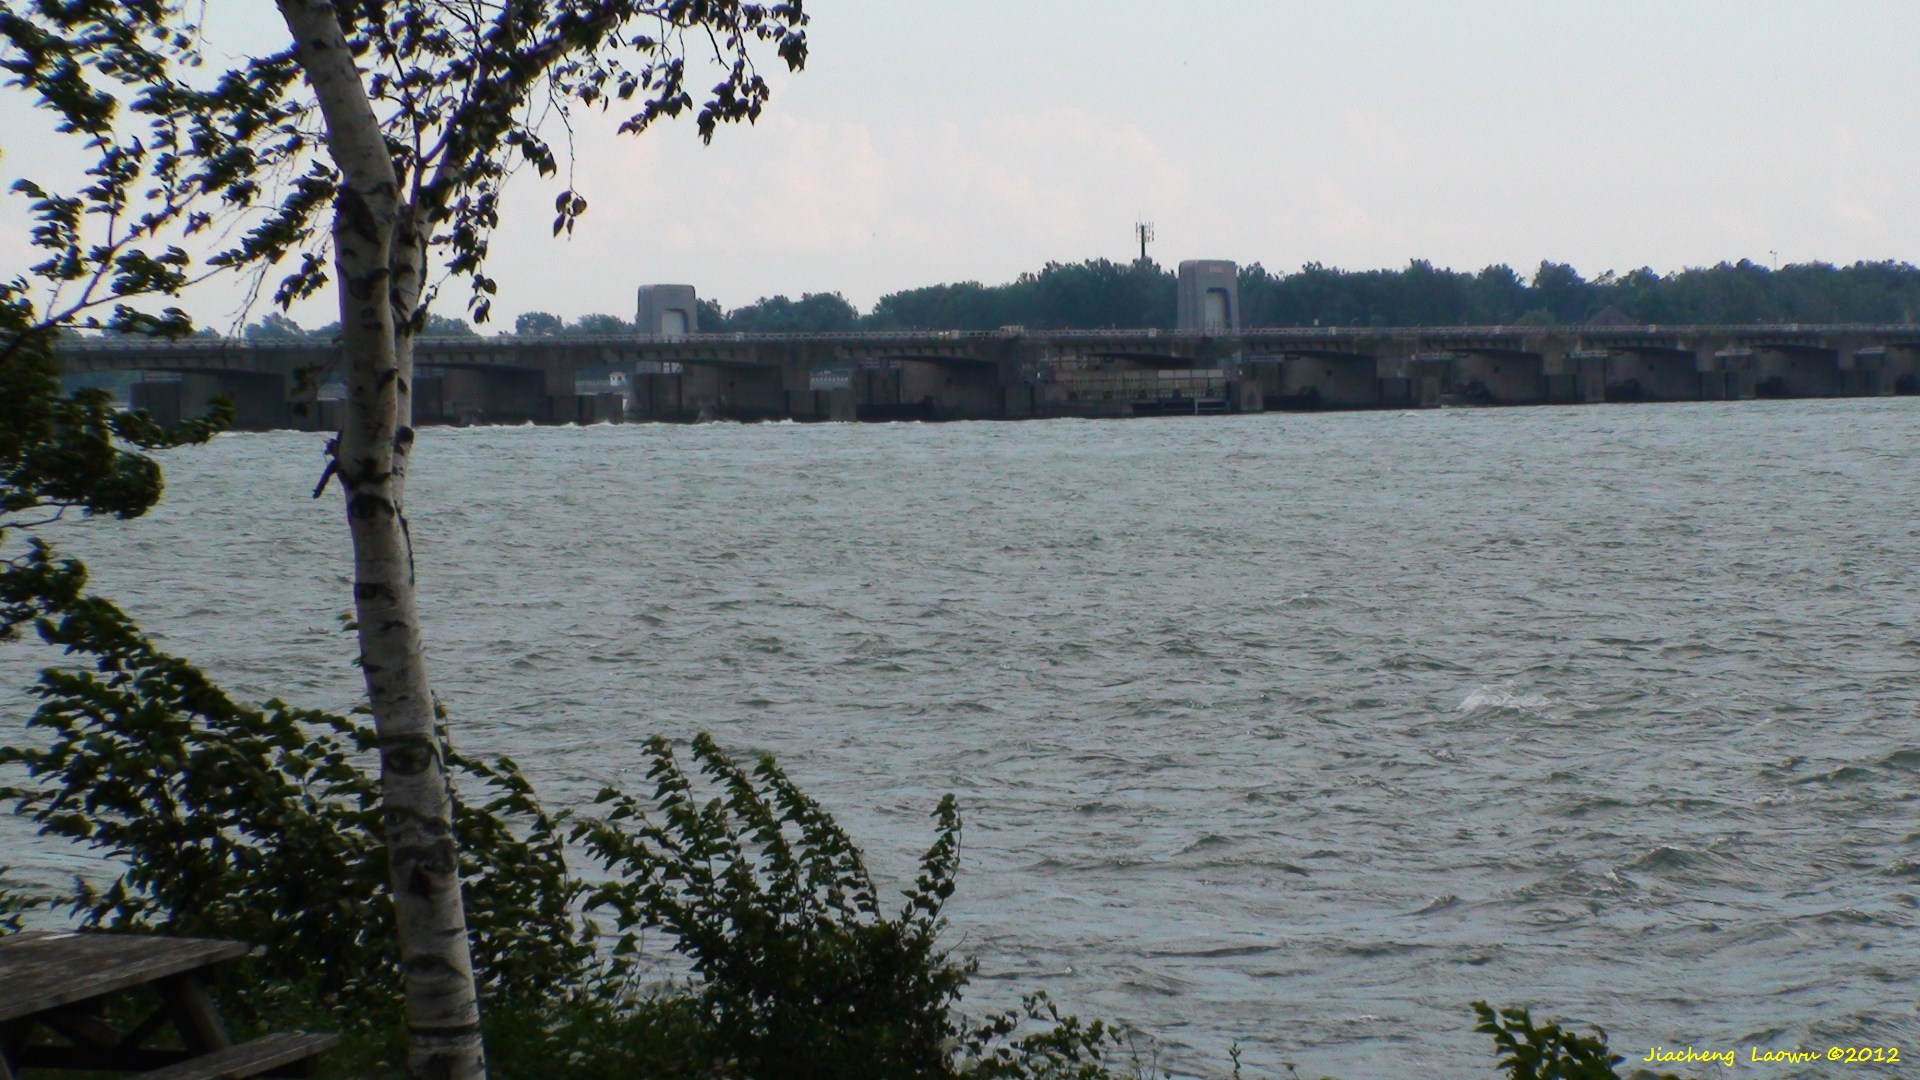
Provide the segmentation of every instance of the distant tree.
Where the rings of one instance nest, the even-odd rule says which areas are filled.
[[[1774,272],[1746,260],[1661,275],[1648,268],[1584,279],[1570,264],[1543,261],[1529,282],[1504,263],[1469,274],[1416,259],[1400,270],[1347,271],[1310,262],[1291,274],[1275,274],[1256,262],[1239,270],[1242,326],[1578,325],[1612,305],[1638,323],[1843,322],[1913,323],[1920,320],[1920,269],[1908,263],[1793,264]],[[1060,329],[1171,327],[1174,317],[1175,276],[1151,264],[1091,260],[1073,264],[1053,263],[1001,285],[968,281],[902,290],[883,296],[859,325],[875,329],[987,330],[1011,324]],[[800,314],[800,304],[775,296],[734,311],[728,328],[793,332],[822,326]],[[703,327],[717,325],[703,309]]]
[[[1653,324],[1675,322],[1673,302],[1664,278],[1649,268],[1642,267],[1617,276],[1603,295],[1604,303],[1615,307],[1637,322]]]
[[[430,337],[478,337],[477,332],[465,319],[428,314],[424,320],[420,335]]]
[[[1361,276],[1309,262],[1287,280],[1287,285],[1301,293],[1301,308],[1311,315],[1316,324],[1329,326],[1356,325],[1365,320],[1366,308],[1361,290],[1357,286]]]
[[[631,323],[615,315],[599,313],[583,315],[565,328],[568,333],[586,336],[612,336],[632,333],[634,329]]]
[[[1178,286],[1174,275],[1149,262],[1115,263],[1105,258],[1074,264],[1049,263],[1030,280],[1039,325],[1055,328],[1173,328]]]
[[[1466,275],[1434,268],[1428,260],[1415,259],[1399,274],[1386,277],[1388,288],[1383,290],[1383,309],[1378,314],[1378,325],[1427,326],[1453,325],[1466,322],[1468,288],[1473,279]]]
[[[328,341],[336,341],[340,339],[342,332],[342,324],[336,320],[308,332],[308,337],[313,340]]]
[[[1030,282],[1024,281],[1009,285],[989,287],[973,281],[901,291],[883,296],[862,324],[875,329],[914,329],[990,330],[1006,325],[1040,322],[1032,306]]]
[[[859,326],[859,313],[840,293],[805,293],[797,302],[783,295],[762,298],[749,305],[727,312],[727,326],[732,330],[760,333],[818,333],[851,331]]]
[[[697,320],[699,331],[703,333],[715,333],[734,329],[729,324],[725,313],[718,303],[710,299],[699,299],[697,303]]]
[[[514,333],[523,336],[552,336],[561,333],[563,329],[563,322],[560,317],[544,312],[525,312],[516,317]]]
[[[932,331],[988,331],[1016,323],[1037,322],[1031,303],[1031,284],[1024,282],[987,286],[976,281],[963,281],[892,292],[880,298],[862,324],[878,331],[909,331],[914,328]]]
[[[1239,269],[1237,286],[1239,291],[1241,323],[1247,327],[1266,327],[1296,325],[1282,309],[1282,298],[1279,288],[1279,280],[1261,264],[1257,262]]]
[[[1466,288],[1467,322],[1476,325],[1500,325],[1515,321],[1527,309],[1527,288],[1525,283],[1509,265],[1501,264],[1484,268],[1476,274]]]
[[[1583,322],[1598,309],[1593,303],[1592,292],[1587,283],[1571,265],[1542,261],[1531,284],[1530,294],[1533,305],[1547,310],[1560,324],[1577,324]]]
[[[248,340],[262,341],[279,340],[302,340],[309,334],[293,320],[284,314],[277,312],[270,312],[259,321],[245,326],[244,335]]]

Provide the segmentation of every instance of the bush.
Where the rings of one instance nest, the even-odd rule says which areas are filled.
[[[662,930],[692,966],[702,1018],[739,1074],[759,1076],[778,1066],[794,1076],[877,1076],[880,1063],[898,1063],[892,1076],[940,1075],[954,1030],[948,1013],[972,967],[952,960],[936,946],[941,905],[954,889],[960,825],[951,795],[936,810],[937,839],[921,860],[921,874],[898,915],[886,918],[859,851],[825,812],[795,786],[769,757],[762,757],[750,774],[725,756],[708,735],[693,741],[693,757],[719,794],[703,804],[663,738],[648,740],[649,777],[656,783],[651,807],[609,788],[597,800],[611,809],[603,818],[577,824],[574,835],[618,877],[591,892],[588,904],[614,913],[617,958],[633,957],[643,930]]]
[[[936,808],[936,838],[900,911],[889,918],[853,841],[767,757],[742,770],[704,734],[692,746],[701,771],[719,795],[702,803],[663,739],[650,741],[652,799],[602,792],[600,818],[547,813],[511,759],[448,758],[475,797],[457,805],[456,825],[475,966],[498,1076],[538,1074],[541,1062],[569,1061],[571,1074],[745,1077],[1104,1077],[1119,1037],[1111,1026],[1062,1014],[1040,994],[1010,1011],[969,1024],[956,1009],[973,965],[952,959],[937,941],[958,866],[960,821],[951,796]],[[373,759],[373,732],[357,720],[272,702],[238,705],[191,664],[162,652],[113,604],[87,596],[35,621],[43,639],[92,659],[92,670],[46,670],[34,690],[42,702],[27,725],[47,735],[42,745],[0,747],[0,763],[23,767],[27,781],[0,790],[43,833],[96,849],[119,874],[102,887],[80,881],[61,899],[83,927],[236,938],[256,945],[222,996],[239,1028],[343,1026],[352,1038],[333,1056],[356,1072],[378,1071],[405,1057],[397,1039],[400,990],[376,781],[361,766]],[[657,929],[691,967],[681,987],[642,984],[640,933]],[[569,838],[599,859],[612,878],[590,889],[566,865]],[[0,897],[0,929],[18,929],[18,898]],[[592,912],[610,913],[617,936],[602,950]]]
[[[1613,1067],[1625,1059],[1609,1051],[1604,1030],[1597,1030],[1594,1036],[1583,1036],[1567,1031],[1552,1022],[1535,1026],[1526,1007],[1507,1007],[1497,1011],[1483,1001],[1475,1001],[1472,1006],[1480,1021],[1474,1030],[1493,1036],[1499,1066],[1507,1070],[1508,1080],[1621,1080]],[[1681,1080],[1672,1074],[1661,1074],[1653,1080]]]
[[[577,824],[574,833],[614,876],[589,895],[589,906],[613,913],[617,963],[636,956],[642,931],[662,930],[691,967],[700,1029],[711,1042],[711,1067],[720,1075],[803,1080],[807,1078],[1066,1077],[1109,1076],[1102,1063],[1119,1042],[1112,1026],[1062,1015],[1042,994],[1027,998],[1022,1008],[970,1025],[958,1013],[958,1000],[975,964],[955,960],[938,945],[942,907],[955,889],[961,827],[955,800],[947,795],[935,809],[936,836],[898,913],[888,917],[858,848],[821,807],[797,788],[769,755],[743,770],[704,733],[692,742],[693,757],[713,794],[704,803],[666,740],[655,736],[647,745],[654,791],[650,805],[610,788],[598,795],[606,815]]]
[[[192,665],[159,651],[116,606],[90,596],[37,623],[44,640],[93,659],[93,671],[46,670],[34,690],[42,702],[27,725],[50,736],[42,747],[0,747],[0,764],[22,765],[30,783],[0,789],[43,832],[101,851],[120,874],[103,888],[78,880],[63,899],[82,927],[238,938],[259,946],[245,967],[253,991],[235,1000],[248,1008],[297,992],[316,1007],[378,1012],[397,999],[400,985],[376,779],[361,768],[375,743],[370,727],[350,719],[270,701],[259,707],[237,704]],[[567,873],[559,822],[539,809],[530,786],[510,760],[489,762],[449,755],[481,799],[456,817],[477,977],[491,997],[542,997],[578,979],[593,956],[589,928],[574,916],[581,888]]]

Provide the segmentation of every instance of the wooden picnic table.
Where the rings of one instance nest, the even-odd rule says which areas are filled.
[[[240,942],[127,934],[26,932],[0,938],[0,1080],[15,1080],[24,1068],[137,1072],[150,1080],[218,1080],[229,1077],[310,1075],[315,1056],[337,1041],[335,1036],[288,1032],[233,1045],[208,989],[214,965],[246,955],[248,947]],[[151,990],[160,1000],[152,1014],[123,1030],[107,1022],[106,1005],[124,996],[132,1000],[142,990]],[[171,1030],[179,1046],[153,1045],[155,1037]],[[61,1041],[34,1040],[39,1030]]]

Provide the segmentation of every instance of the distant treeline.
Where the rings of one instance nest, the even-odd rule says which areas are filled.
[[[1295,272],[1277,275],[1256,263],[1239,271],[1241,322],[1244,327],[1361,326],[1578,325],[1597,319],[1631,324],[1832,323],[1912,324],[1920,312],[1920,268],[1904,262],[1806,263],[1772,269],[1745,260],[1661,275],[1647,268],[1586,279],[1569,265],[1543,261],[1528,279],[1503,264],[1467,274],[1416,260],[1401,270],[1345,271],[1311,263]],[[968,282],[930,286],[887,294],[865,315],[838,293],[806,293],[796,301],[781,294],[726,311],[710,299],[700,301],[700,331],[780,333],[902,329],[989,330],[1015,325],[1036,329],[1173,328],[1176,317],[1176,274],[1150,261],[1122,263],[1101,259],[1072,264],[1053,263],[1001,286]],[[512,333],[548,336],[608,335],[632,332],[632,321],[612,314],[589,314],[570,321],[542,311],[518,315]],[[334,337],[338,324],[308,332],[277,312],[245,328],[249,338]],[[432,316],[425,331],[434,335],[470,335],[476,332],[461,319]]]
[[[1795,264],[1775,270],[1745,260],[1665,274],[1646,269],[1585,279],[1570,265],[1543,261],[1529,279],[1502,264],[1471,273],[1436,268],[1423,259],[1398,270],[1345,271],[1312,263],[1295,272],[1276,275],[1257,263],[1240,270],[1241,325],[1248,327],[1348,326],[1571,325],[1599,317],[1638,324],[1813,323],[1912,323],[1920,312],[1920,269],[1906,262],[1862,262],[1843,267],[1822,263]],[[1176,314],[1176,275],[1153,262],[1117,263],[1103,259],[1071,264],[1053,263],[1001,286],[969,282],[925,287],[887,294],[864,316],[837,293],[806,293],[798,301],[777,295],[721,314],[717,306],[703,303],[700,329],[759,332],[807,332],[902,328],[985,330],[1016,324],[1036,329],[1172,328]]]

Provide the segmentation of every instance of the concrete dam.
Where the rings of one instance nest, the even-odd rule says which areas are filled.
[[[1314,409],[1407,409],[1455,404],[1515,405],[1920,394],[1920,326],[1810,325],[1348,328],[1245,329],[1217,325],[1181,330],[886,331],[812,334],[664,333],[585,337],[416,338],[415,423],[424,425],[726,420],[859,421],[1124,417]],[[219,394],[235,401],[239,428],[336,430],[342,403],[328,391],[341,366],[338,346],[324,341],[91,339],[63,341],[57,351],[65,375],[139,372],[130,400],[164,421],[197,412]]]

